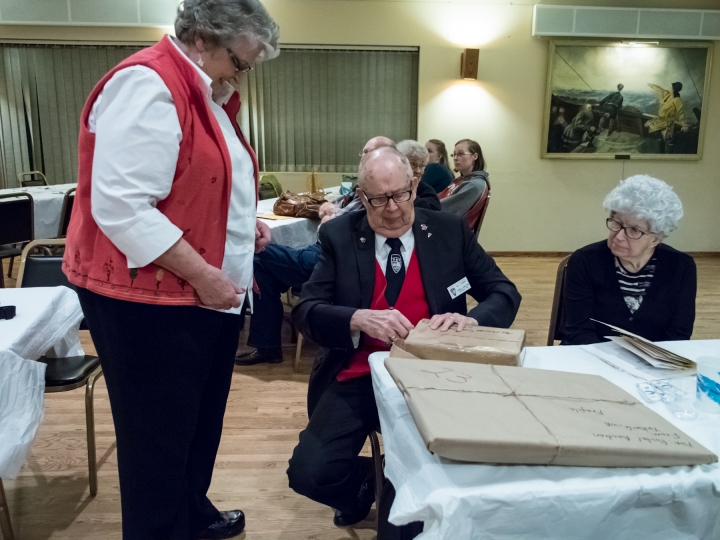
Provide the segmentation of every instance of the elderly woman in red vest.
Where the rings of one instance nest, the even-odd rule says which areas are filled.
[[[255,155],[236,123],[240,97],[230,83],[257,62],[277,56],[278,28],[258,0],[186,0],[179,10],[175,26],[177,38],[166,36],[157,44],[126,59],[102,78],[90,95],[82,113],[79,146],[79,180],[63,269],[76,288],[105,374],[116,430],[124,539],[162,539],[229,538],[243,531],[245,519],[241,510],[219,512],[207,497],[221,432],[240,329],[240,308],[252,284],[253,254],[270,241],[269,229],[256,221],[257,165]]]

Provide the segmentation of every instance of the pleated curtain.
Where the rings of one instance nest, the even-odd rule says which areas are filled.
[[[86,99],[94,86],[106,72],[142,47],[114,46],[14,45],[1,45],[2,65],[0,72],[0,157],[2,161],[0,187],[16,187],[18,174],[23,171],[39,170],[45,173],[50,184],[77,183],[77,142],[79,131],[79,117]]]
[[[417,137],[418,52],[414,50],[344,50],[283,48],[279,58],[258,65],[247,77],[241,88],[244,104],[240,119],[257,153],[262,171],[295,172],[310,171],[313,167],[319,172],[356,172],[359,153],[367,140],[376,135],[384,135],[396,141]]]

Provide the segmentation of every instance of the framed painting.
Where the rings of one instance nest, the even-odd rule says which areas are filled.
[[[708,105],[712,47],[708,42],[661,42],[621,43],[605,41],[558,41],[550,41],[547,84],[543,130],[542,157],[553,159],[619,159],[694,160],[701,159],[706,119],[704,112]]]

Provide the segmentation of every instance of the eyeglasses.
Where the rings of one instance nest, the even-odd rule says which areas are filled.
[[[363,195],[368,202],[372,207],[383,207],[388,205],[391,198],[395,203],[402,203],[407,202],[411,199],[412,193],[412,189],[408,189],[410,190],[395,193],[390,196],[383,196],[368,198],[364,192]]]
[[[450,157],[459,157],[465,155],[474,155],[474,153],[472,152],[457,152],[450,154]]]
[[[614,232],[618,232],[621,230],[623,230],[628,238],[632,240],[636,240],[640,239],[644,235],[654,234],[656,233],[643,231],[634,227],[626,227],[621,223],[611,218],[606,218],[606,225],[608,229]]]
[[[252,66],[247,65],[243,66],[240,60],[230,48],[225,48],[229,56],[235,67],[237,72],[245,73],[254,69]]]

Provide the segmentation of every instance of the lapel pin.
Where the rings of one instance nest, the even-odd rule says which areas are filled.
[[[429,239],[432,235],[432,233],[428,233],[428,237]]]
[[[427,230],[427,225],[425,224],[421,224],[421,228],[423,231]]]
[[[367,240],[363,237],[361,237],[360,240],[360,242],[364,244],[366,241]]]

